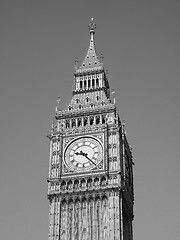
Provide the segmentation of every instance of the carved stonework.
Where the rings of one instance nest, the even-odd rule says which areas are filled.
[[[113,239],[120,240],[132,240],[132,227],[134,198],[133,185],[133,169],[132,150],[128,143],[124,128],[117,113],[115,101],[111,101],[109,83],[103,65],[97,56],[94,42],[95,24],[92,18],[90,25],[90,44],[86,55],[81,65],[76,67],[74,75],[74,83],[71,101],[65,109],[59,109],[60,102],[59,97],[54,120],[51,127],[51,133],[48,137],[50,141],[49,170],[48,181],[49,217],[49,240],[109,240]]]

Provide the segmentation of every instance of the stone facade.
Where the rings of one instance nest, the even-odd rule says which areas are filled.
[[[67,108],[63,110],[56,108],[55,121],[52,125],[51,134],[48,136],[50,141],[50,151],[48,185],[49,213],[49,240],[133,240],[132,228],[134,195],[133,190],[133,169],[132,152],[127,140],[123,124],[120,119],[116,109],[115,101],[111,102],[109,85],[103,65],[99,60],[96,53],[94,40],[95,26],[92,18],[89,26],[90,32],[90,43],[87,53],[81,66],[76,68],[74,76],[74,84],[71,101]]]

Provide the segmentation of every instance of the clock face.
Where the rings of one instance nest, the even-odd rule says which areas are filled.
[[[98,164],[102,161],[103,155],[103,150],[102,145],[98,140],[93,137],[86,137],[88,136],[84,137],[78,138],[69,143],[64,152],[64,161],[66,165],[70,170],[79,172],[86,171],[90,170],[97,167]]]

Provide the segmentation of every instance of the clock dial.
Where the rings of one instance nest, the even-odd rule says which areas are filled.
[[[101,162],[103,155],[103,150],[102,145],[98,140],[93,137],[82,137],[76,139],[69,143],[64,152],[64,161],[67,167],[72,170],[75,171],[87,171],[94,168]]]

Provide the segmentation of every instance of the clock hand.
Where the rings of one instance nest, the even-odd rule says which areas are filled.
[[[84,156],[92,163],[96,166],[96,164],[87,156],[88,154],[87,153],[83,153],[83,157]]]
[[[85,157],[92,163],[96,166],[96,164],[87,156],[88,154],[83,152],[82,150],[79,152],[74,153],[77,155],[81,155]]]
[[[76,155],[80,155],[84,156],[84,152],[83,154],[82,150],[79,152],[75,152]]]

